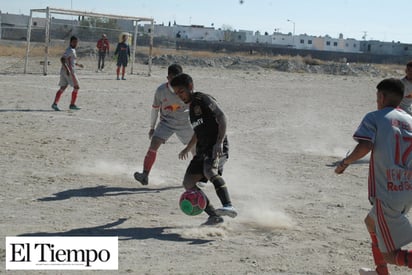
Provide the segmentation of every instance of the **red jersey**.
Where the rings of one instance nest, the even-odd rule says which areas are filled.
[[[98,40],[97,44],[96,48],[97,47],[99,52],[105,52],[109,53],[109,49],[110,47],[109,42],[107,38],[102,38]]]

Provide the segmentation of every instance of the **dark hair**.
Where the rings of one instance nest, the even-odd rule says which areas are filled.
[[[189,85],[193,83],[193,80],[191,76],[187,74],[183,73],[182,73],[180,74],[179,74],[172,79],[171,83],[170,83],[172,87],[183,86],[181,87],[189,88]]]
[[[379,92],[380,92],[387,98],[391,101],[390,103],[395,106],[399,105],[399,104],[402,99],[404,95],[404,86],[400,79],[393,78],[383,79],[376,87],[378,91]]]
[[[168,75],[177,76],[177,75],[182,73],[183,71],[182,66],[178,64],[175,63],[175,64],[170,65],[168,68]]]
[[[78,40],[78,38],[77,37],[73,35],[72,37],[71,35],[70,42],[72,42],[74,40]]]
[[[411,68],[412,66],[412,60],[410,61],[406,64],[407,69],[408,68]]]

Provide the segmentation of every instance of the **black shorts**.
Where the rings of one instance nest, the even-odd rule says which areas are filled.
[[[210,158],[206,157],[194,156],[194,157],[190,163],[186,171],[186,174],[202,175],[203,177],[201,181],[205,182],[209,179],[214,176],[219,175],[221,176],[223,173],[223,167],[227,160],[227,156],[225,155],[218,159],[217,164],[216,161]]]

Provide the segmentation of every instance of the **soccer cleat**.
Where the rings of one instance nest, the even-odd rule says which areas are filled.
[[[359,269],[359,274],[362,275],[378,275],[378,274],[374,269],[366,268],[363,268]]]
[[[55,110],[56,111],[61,111],[57,105],[58,104],[53,103],[51,106],[51,108]]]
[[[220,224],[224,222],[224,219],[222,217],[218,216],[209,216],[209,217],[206,222],[202,223],[201,226],[212,226]]]
[[[139,172],[135,172],[134,174],[134,178],[138,181],[143,185],[148,185],[148,174],[144,172],[140,173]]]
[[[70,110],[80,110],[81,108],[73,104],[72,103],[69,107]]]
[[[228,216],[232,218],[235,218],[237,216],[237,212],[235,208],[233,206],[229,205],[230,206],[224,206],[221,208],[215,210],[215,211],[218,216]]]
[[[120,78],[123,80],[126,80],[126,78],[124,77]]]
[[[117,76],[116,80],[120,80],[121,79]]]

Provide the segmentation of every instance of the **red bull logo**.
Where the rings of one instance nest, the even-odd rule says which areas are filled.
[[[168,110],[172,112],[174,112],[182,108],[181,107],[179,104],[171,104],[173,105],[169,105],[165,107],[164,106],[164,110]]]

